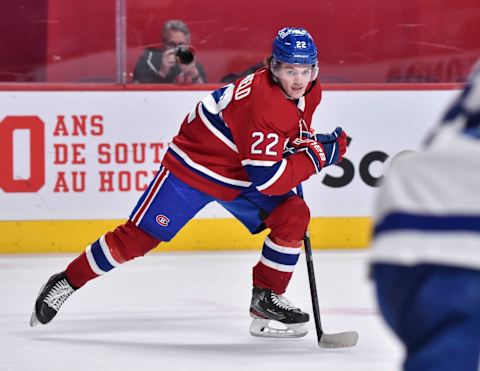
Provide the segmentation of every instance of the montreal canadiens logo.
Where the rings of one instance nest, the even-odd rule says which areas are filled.
[[[156,216],[156,222],[160,225],[166,227],[170,223],[170,219],[167,216],[159,214],[159,215]]]

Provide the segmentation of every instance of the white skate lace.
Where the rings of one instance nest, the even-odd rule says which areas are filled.
[[[288,310],[292,310],[297,309],[289,300],[284,297],[280,295],[278,295],[273,292],[271,292],[271,297],[272,301],[274,304],[282,309]]]
[[[68,283],[65,278],[64,279],[56,283],[44,300],[47,305],[58,312],[60,308],[71,294],[73,294],[74,290]]]

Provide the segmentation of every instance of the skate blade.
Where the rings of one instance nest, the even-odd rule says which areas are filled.
[[[35,311],[35,309],[32,313],[30,320],[30,327],[34,327],[40,324],[40,322],[37,317]]]
[[[291,324],[280,324],[287,328],[278,328],[270,326],[270,322],[273,322],[279,324],[279,322],[271,320],[258,318],[253,318],[249,331],[251,335],[256,337],[273,338],[298,338],[303,337],[309,332],[305,327],[305,323]]]
[[[327,334],[323,333],[318,344],[322,348],[330,349],[339,348],[346,348],[355,346],[357,343],[359,335],[356,331],[347,331],[349,332],[344,332],[333,334]]]
[[[38,319],[36,315],[36,300],[35,302],[30,320],[30,327],[34,327],[41,323]],[[38,298],[46,286],[46,283],[42,285],[37,296],[37,301],[38,299]]]

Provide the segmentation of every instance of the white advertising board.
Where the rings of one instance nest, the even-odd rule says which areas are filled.
[[[181,122],[197,101],[207,95],[208,91],[30,91],[0,92],[0,220],[66,220],[89,219],[122,219],[127,217],[159,165],[170,140],[177,132]],[[456,91],[449,90],[427,91],[326,91],[321,104],[315,115],[313,125],[318,131],[328,132],[341,125],[352,139],[341,167],[332,167],[305,182],[305,195],[314,217],[370,216],[376,188],[375,180],[381,176],[389,158],[404,150],[417,148],[431,127],[437,123]],[[203,218],[231,216],[218,205],[210,205],[197,216]]]

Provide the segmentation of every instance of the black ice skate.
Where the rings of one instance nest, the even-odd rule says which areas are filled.
[[[47,324],[54,318],[61,307],[67,299],[75,290],[67,280],[65,272],[60,272],[60,273],[53,275],[41,288],[34,307],[30,322],[30,326],[35,326],[39,323],[43,324]]]
[[[254,287],[252,291],[252,299],[250,309],[250,315],[253,319],[250,329],[250,334],[254,336],[265,337],[289,338],[294,337],[302,337],[306,335],[308,330],[304,326],[309,320],[309,315],[298,308],[294,307],[287,299],[280,295],[275,294],[271,289],[265,289]],[[276,321],[281,323],[283,328],[269,327],[270,321]]]

